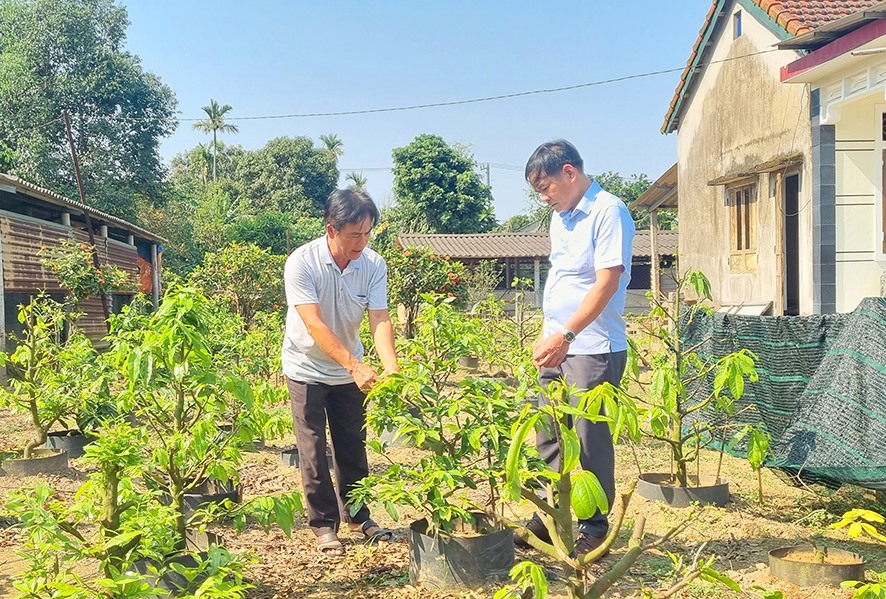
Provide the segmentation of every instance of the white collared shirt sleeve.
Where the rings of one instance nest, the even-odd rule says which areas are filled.
[[[594,269],[599,270],[621,266],[629,273],[632,259],[633,221],[624,205],[612,204],[602,209],[598,214],[594,228],[593,261]]]

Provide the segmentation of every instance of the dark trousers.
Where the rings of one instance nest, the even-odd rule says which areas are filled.
[[[539,377],[541,386],[545,388],[559,378],[569,385],[574,385],[580,389],[592,389],[606,381],[618,387],[626,365],[627,351],[595,355],[569,355],[558,368],[541,368]],[[596,475],[608,498],[610,506],[614,506],[615,494],[615,462],[614,447],[607,422],[593,423],[585,419],[580,419],[575,428],[580,441],[580,463],[582,468]],[[536,444],[540,456],[556,471],[560,466],[559,446],[556,439],[549,436],[545,430],[537,432]],[[601,538],[608,533],[608,517],[598,511],[590,519],[578,521],[579,531]],[[543,392],[539,398],[540,405],[549,404],[548,399]],[[577,396],[572,396],[569,402],[577,407]]]
[[[357,482],[369,474],[365,444],[366,440],[364,394],[354,383],[335,385],[294,381],[287,378],[299,457],[299,462],[309,526],[319,535],[329,531],[338,531],[340,522],[361,523],[369,518],[369,511],[364,505],[352,516],[349,511],[347,495]],[[332,443],[336,489],[334,489],[326,457],[326,431],[327,421]]]

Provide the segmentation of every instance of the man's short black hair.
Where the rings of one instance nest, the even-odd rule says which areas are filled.
[[[331,225],[334,230],[339,231],[346,225],[360,223],[369,217],[373,227],[377,224],[379,217],[379,211],[370,196],[366,192],[350,189],[336,189],[330,195],[326,203],[325,216],[325,224]]]
[[[525,178],[531,184],[541,176],[558,176],[565,165],[570,164],[583,173],[584,171],[583,161],[577,149],[569,142],[562,138],[541,144],[533,153],[526,164],[525,173]]]

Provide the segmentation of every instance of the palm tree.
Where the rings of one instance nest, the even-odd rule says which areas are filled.
[[[320,139],[326,147],[326,151],[331,154],[336,162],[338,157],[343,155],[343,141],[335,134],[330,134],[328,135],[320,135]]]
[[[220,130],[223,133],[238,133],[238,126],[225,123],[225,114],[233,108],[226,104],[221,106],[216,100],[212,99],[209,106],[204,106],[202,109],[206,114],[208,118],[196,121],[193,125],[194,129],[199,130],[205,133],[212,133],[213,139],[212,149],[213,163],[212,161],[213,181],[217,180],[217,170],[216,166],[217,158],[217,134]]]
[[[214,163],[214,155],[209,146],[205,144],[198,143],[193,152],[194,168],[198,169],[200,174],[203,185],[206,186],[209,178],[209,172]]]
[[[359,173],[351,171],[347,173],[345,177],[346,181],[352,182],[347,186],[351,189],[359,191],[364,191],[366,186],[367,180],[362,174],[362,171]]]

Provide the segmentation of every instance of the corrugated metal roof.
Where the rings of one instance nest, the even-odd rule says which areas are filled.
[[[673,209],[678,207],[678,165],[676,163],[663,174],[642,194],[629,205],[632,210],[639,209],[645,209],[649,211],[656,209]]]
[[[87,213],[102,224],[113,225],[143,239],[154,241],[167,242],[164,238],[139,226],[117,217],[65,197],[52,191],[9,174],[0,173],[0,184],[14,187],[17,193],[36,198],[55,205],[75,210],[81,213]]]
[[[436,254],[458,260],[472,260],[510,258],[540,258],[547,259],[550,253],[549,237],[547,233],[492,233],[488,234],[403,234],[398,237],[398,244],[402,247],[412,246],[427,247]],[[674,256],[678,252],[678,231],[658,231],[657,236],[660,255]],[[646,230],[636,231],[633,246],[634,258],[647,257],[651,256],[651,245],[650,232]]]

